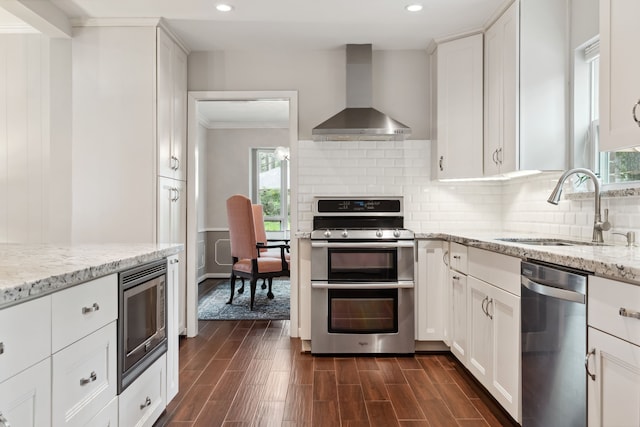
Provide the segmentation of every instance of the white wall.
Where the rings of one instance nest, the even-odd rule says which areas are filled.
[[[250,182],[252,174],[250,163],[251,155],[251,148],[285,146],[289,146],[289,129],[209,129],[207,133],[206,164],[206,204],[203,221],[203,228],[227,228],[226,199],[234,194],[243,194],[250,197]]]
[[[41,35],[16,35],[0,35],[0,134],[0,227],[0,242],[26,243],[65,242],[70,238],[70,110],[70,43],[66,40],[53,40]]]
[[[299,139],[310,139],[312,128],[344,108],[346,104],[346,60],[345,47],[334,50],[298,51],[236,51],[192,52],[189,56],[189,90],[297,90],[299,94]],[[412,128],[411,139],[426,139],[428,130],[429,71],[427,50],[373,51],[373,106]]]

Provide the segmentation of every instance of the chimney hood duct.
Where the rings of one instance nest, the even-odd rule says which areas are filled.
[[[346,108],[319,125],[312,129],[312,136],[314,141],[341,140],[403,140],[412,133],[410,128],[372,107],[372,44],[347,44],[346,49],[346,91]]]

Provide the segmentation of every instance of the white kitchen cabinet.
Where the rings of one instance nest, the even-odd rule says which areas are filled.
[[[151,427],[155,422],[164,410],[166,406],[166,356],[164,355],[157,360],[144,372],[125,390],[119,395],[119,425],[130,427]]]
[[[640,348],[640,305],[640,286],[602,278],[590,276],[588,284],[588,347],[589,351],[588,366],[590,377],[588,381],[588,422],[591,427],[617,426],[622,427],[640,425]]]
[[[44,427],[51,426],[51,359],[48,357],[37,364],[0,383],[0,425],[18,427]]]
[[[467,246],[452,242],[450,245],[449,262],[448,299],[450,335],[450,348],[452,353],[465,365],[467,364],[467,317],[468,313],[467,304]]]
[[[516,170],[517,147],[518,91],[518,58],[519,2],[515,1],[486,32],[485,37],[484,63],[485,69],[484,76],[485,82],[484,171],[484,175],[493,175]]]
[[[166,284],[167,294],[167,343],[168,345],[166,357],[167,365],[167,403],[171,401],[177,394],[179,390],[179,337],[180,333],[178,293],[179,277],[181,267],[177,254],[167,258],[167,280]]]
[[[562,170],[566,168],[567,111],[567,12],[568,8],[566,0],[516,0],[485,32],[485,42],[484,171],[484,175],[488,176],[522,170]]]
[[[591,327],[588,327],[588,346],[591,352],[589,368],[594,377],[588,380],[588,426],[593,427],[605,427],[609,426],[624,427],[635,427],[640,425],[640,364],[640,347]]]
[[[168,37],[169,32],[161,19],[135,20],[129,25],[123,20],[98,22],[89,21],[86,26],[74,27],[72,68],[73,74],[73,174],[74,242],[160,242],[158,222],[159,175],[166,175],[180,180],[185,185],[186,88],[186,55],[175,37]]]
[[[160,177],[158,179],[158,243],[186,244],[186,189],[185,182],[178,180]],[[180,268],[175,271],[177,282],[177,302],[179,310],[178,315],[178,320],[180,333],[186,330],[186,272],[184,268]],[[186,253],[182,252],[178,255],[178,261],[185,266],[184,258]]]
[[[449,338],[449,331],[447,319],[448,313],[447,307],[448,295],[447,289],[448,269],[443,259],[445,252],[441,241],[418,240],[417,277],[415,297],[415,312],[416,318],[415,339],[421,341],[443,341],[448,344]]]
[[[51,355],[51,296],[46,296],[0,310],[0,383],[29,367],[37,363]]]
[[[520,420],[520,259],[476,248],[468,248],[467,302],[467,368],[485,387],[515,420]]]
[[[640,3],[636,0],[600,0],[600,71],[599,142],[601,151],[617,151],[621,149],[640,145],[640,104],[640,58],[635,54],[640,36],[640,27],[637,22],[640,15]]]
[[[482,176],[483,119],[483,37],[481,33],[471,36],[438,44],[437,51],[437,137],[436,175],[437,179],[456,178],[465,178]]]
[[[161,28],[157,28],[157,85],[158,91],[157,114],[158,175],[179,180],[186,180],[186,114],[187,78],[187,56],[184,50]]]
[[[52,380],[52,417],[54,426],[84,426],[109,404],[117,393],[117,329],[115,319],[113,322],[58,352],[52,356],[53,375]]]

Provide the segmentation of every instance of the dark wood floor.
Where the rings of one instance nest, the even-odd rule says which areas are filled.
[[[180,341],[180,391],[155,426],[354,426],[499,426],[513,424],[450,354],[417,354],[413,357],[316,357],[300,351],[301,341],[289,337],[289,321],[201,321],[199,336]]]

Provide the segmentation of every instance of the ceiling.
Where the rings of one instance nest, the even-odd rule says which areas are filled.
[[[371,43],[375,50],[426,49],[432,40],[483,28],[507,0],[246,0],[227,0],[234,8],[233,12],[221,13],[214,6],[226,0],[50,0],[70,18],[81,18],[164,17],[171,27],[192,51],[272,49],[300,49],[309,50],[342,48],[345,44]],[[425,7],[421,12],[409,13],[403,8],[410,3],[420,3]]]

